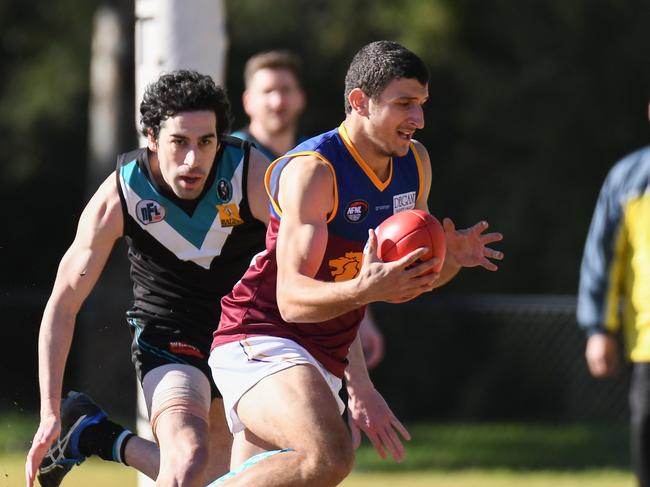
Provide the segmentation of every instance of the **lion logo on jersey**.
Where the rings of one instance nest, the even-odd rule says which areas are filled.
[[[352,279],[356,277],[360,270],[363,257],[363,252],[346,252],[344,256],[335,259],[331,259],[328,263],[335,281],[344,281]]]

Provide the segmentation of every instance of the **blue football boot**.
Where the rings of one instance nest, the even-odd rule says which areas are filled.
[[[39,467],[37,477],[42,487],[58,487],[67,473],[71,470],[73,466],[81,464],[86,458],[79,450],[79,440],[81,432],[89,425],[96,424],[108,415],[87,395],[80,392],[70,391],[61,404],[61,432],[59,437],[49,449]]]

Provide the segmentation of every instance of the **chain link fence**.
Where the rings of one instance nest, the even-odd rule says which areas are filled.
[[[485,295],[449,295],[434,293],[403,305],[375,304],[373,310],[386,339],[386,358],[372,374],[377,386],[403,418],[421,420],[538,420],[577,421],[622,420],[628,417],[627,395],[628,377],[626,369],[612,379],[596,380],[589,375],[584,357],[586,338],[575,319],[575,296]]]

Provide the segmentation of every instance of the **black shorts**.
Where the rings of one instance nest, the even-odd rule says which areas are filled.
[[[222,397],[214,382],[208,362],[212,340],[212,333],[204,333],[205,337],[197,337],[195,332],[191,338],[188,333],[184,333],[182,327],[176,324],[172,326],[167,321],[158,321],[153,318],[136,318],[127,312],[127,322],[129,323],[132,336],[132,361],[135,367],[138,379],[141,383],[145,375],[153,369],[163,365],[172,364],[184,364],[194,366],[203,372],[210,384],[212,399]]]

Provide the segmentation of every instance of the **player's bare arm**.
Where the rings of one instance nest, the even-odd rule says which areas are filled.
[[[334,182],[332,172],[326,163],[314,157],[297,157],[288,163],[281,174],[277,198],[282,213],[277,242],[278,279],[277,296],[279,309],[285,321],[324,321],[360,306],[353,300],[350,283],[346,282],[339,286],[313,280],[325,251],[327,240],[327,218],[334,205]]]
[[[447,249],[446,257],[436,287],[444,285],[456,276],[462,267],[473,267],[480,266],[491,271],[495,271],[499,268],[491,260],[503,260],[503,253],[488,247],[489,244],[503,240],[503,235],[497,232],[483,233],[487,230],[489,225],[487,221],[481,221],[467,229],[457,230],[453,221],[449,218],[445,218],[442,223],[445,230]],[[423,177],[423,187],[415,204],[418,209],[429,212],[427,202],[432,181],[432,174],[430,158],[427,150],[422,144],[414,140],[413,143],[422,163]]]
[[[360,339],[358,335],[350,348],[348,359],[349,363],[345,371],[346,383],[349,397],[348,404],[349,412],[348,419],[354,447],[359,447],[361,438],[358,430],[363,430],[381,457],[385,459],[387,450],[395,460],[399,462],[404,458],[405,449],[397,432],[405,439],[410,440],[410,434],[392,412],[382,396],[375,388],[369,376],[365,363]]]
[[[28,454],[26,465],[27,486],[33,485],[37,469],[50,445],[60,433],[60,401],[64,370],[72,339],[76,317],[83,303],[97,282],[116,240],[122,235],[123,225],[123,217],[115,178],[115,174],[111,174],[100,187],[82,212],[74,241],[64,255],[60,263],[51,295],[47,303],[42,320],[39,335],[39,378],[41,401],[41,421]]]
[[[249,160],[247,186],[248,199],[252,215],[257,219],[267,225],[269,220],[269,201],[268,196],[264,188],[264,179],[266,170],[270,162],[262,153],[251,146]]]
[[[424,145],[413,138],[412,142],[421,162],[422,178],[422,186],[420,189],[416,203],[416,208],[425,211],[429,214],[428,202],[432,181],[432,171],[430,158],[427,150]]]
[[[360,324],[359,330],[359,334],[362,345],[362,348],[368,370],[371,370],[379,364],[383,358],[385,350],[384,338],[382,333],[376,323],[372,311],[366,308],[366,312]]]
[[[315,157],[297,157],[285,167],[280,177],[278,200],[283,214],[277,241],[278,287],[277,295],[278,305],[284,319],[289,322],[319,322],[328,320],[371,302],[391,299],[396,296],[418,294],[431,289],[436,276],[421,276],[429,264],[425,262],[407,270],[426,250],[419,249],[395,262],[383,263],[376,257],[376,237],[370,232],[373,238],[359,274],[356,278],[342,282],[324,282],[314,279],[324,254],[327,241],[327,218],[334,205],[334,184],[333,175],[328,165]]]

